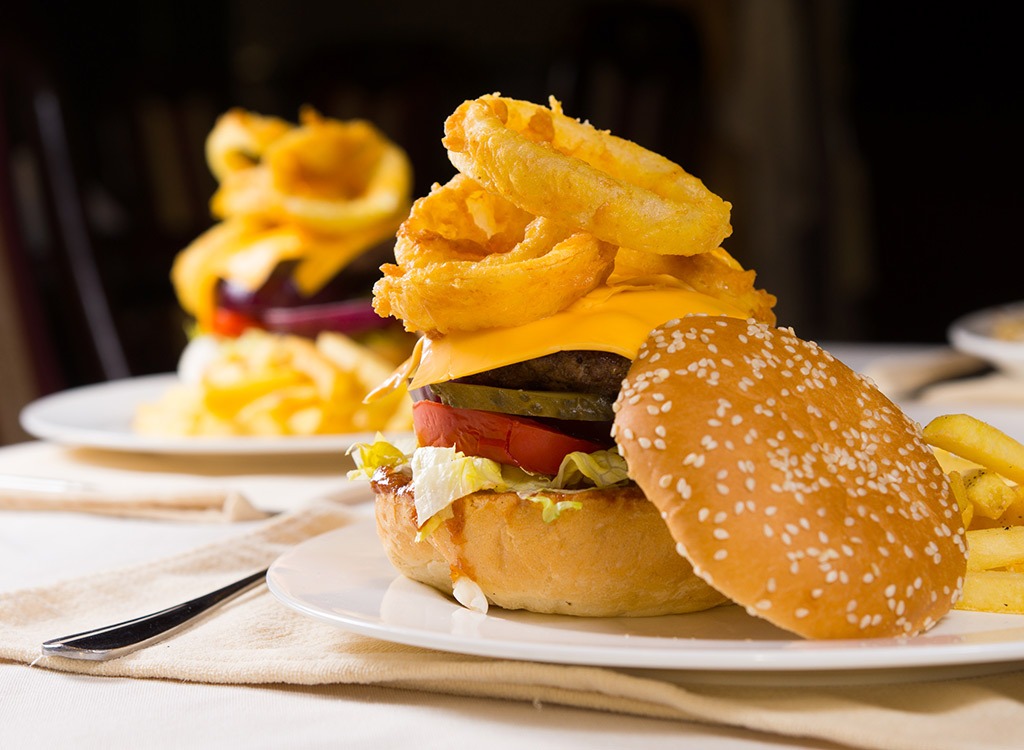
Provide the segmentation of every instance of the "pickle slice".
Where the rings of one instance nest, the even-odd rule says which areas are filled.
[[[601,395],[570,392],[555,392],[512,389],[452,382],[432,384],[431,389],[442,404],[453,407],[505,413],[512,415],[586,421],[611,421],[614,416],[611,399]]]

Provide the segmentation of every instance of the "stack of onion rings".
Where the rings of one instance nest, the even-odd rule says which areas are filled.
[[[429,195],[416,201],[409,218],[399,231],[395,251],[399,265],[384,265],[383,276],[374,287],[376,311],[383,316],[395,314],[411,330],[445,333],[518,325],[555,314],[605,281],[613,269],[615,247],[585,232],[572,232],[543,217],[528,217],[496,195],[487,192],[470,179],[459,174],[445,186],[435,185]],[[543,295],[535,293],[538,278],[549,285]],[[518,221],[497,223],[501,216]]]
[[[393,230],[394,219],[407,211],[412,179],[411,165],[403,150],[388,140],[374,125],[362,120],[343,122],[324,118],[307,107],[300,112],[301,126],[291,127],[276,118],[267,118],[234,109],[220,118],[207,141],[207,160],[221,183],[212,201],[212,212],[220,218],[257,215],[266,220],[298,224],[310,230],[333,234],[380,225]]]
[[[729,220],[731,206],[673,162],[638,145],[564,115],[557,100],[550,99],[550,109],[532,103],[491,95],[463,103],[446,121],[443,144],[457,169],[525,210],[580,228],[616,245],[658,254],[691,255],[714,250],[732,232]]]
[[[409,210],[413,171],[405,152],[371,124],[363,120],[341,121],[325,118],[308,107],[301,111],[299,125],[235,108],[220,116],[205,142],[208,167],[220,183],[211,201],[211,212],[222,221],[197,238],[176,257],[172,277],[182,309],[196,317],[200,330],[210,331],[215,307],[214,290],[217,278],[243,279],[248,289],[259,289],[282,259],[295,261],[294,279],[302,294],[311,295],[364,251],[392,237]]]
[[[374,286],[374,307],[380,315],[401,318],[407,329],[432,335],[520,325],[557,313],[608,280],[664,275],[697,291],[730,300],[759,320],[774,322],[774,297],[754,288],[754,274],[743,269],[719,244],[731,233],[729,205],[676,164],[636,144],[567,117],[553,97],[548,108],[494,94],[462,103],[446,122],[443,143],[460,175],[416,202],[399,231],[395,265],[382,266],[383,278]]]

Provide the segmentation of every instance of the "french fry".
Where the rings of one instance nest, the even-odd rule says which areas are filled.
[[[964,528],[970,528],[974,515],[974,506],[968,498],[963,478],[959,471],[951,471],[948,475],[950,485],[962,516]]]
[[[311,341],[295,337],[285,337],[282,342],[287,348],[287,355],[290,366],[314,383],[322,400],[326,402],[347,399],[360,396],[358,381],[353,371],[338,367],[324,355],[320,348]]]
[[[968,571],[992,570],[1024,564],[1024,526],[1014,526],[1012,527],[999,527],[987,529],[969,530],[967,534],[969,551],[968,564]]]
[[[974,469],[983,468],[978,464],[973,462],[942,449],[933,446],[933,452],[941,468],[948,474],[955,472],[965,472]]]
[[[137,410],[135,429],[144,434],[185,436],[194,435],[247,435],[268,436],[334,434],[353,432],[402,431],[412,428],[411,404],[404,388],[369,404],[362,403],[367,393],[390,375],[393,366],[377,354],[340,334],[322,334],[317,341],[251,330],[221,348],[204,373],[200,384],[172,387],[158,403],[144,405]]]
[[[1014,486],[1014,499],[998,518],[992,519],[986,518],[980,515],[975,515],[967,527],[982,529],[999,527],[1024,525],[1024,488]]]
[[[237,371],[234,365],[224,369],[213,367],[209,376],[204,380],[203,397],[203,405],[212,414],[225,418],[231,418],[252,402],[274,392],[301,384],[303,379],[300,374],[293,371],[278,369],[258,372],[248,371]]]
[[[990,469],[1017,484],[1024,484],[1024,445],[987,423],[965,414],[953,414],[936,417],[923,428],[923,436],[929,444]]]
[[[966,498],[972,505],[976,516],[982,516],[989,519],[999,519],[1010,506],[1017,497],[1017,492],[999,475],[989,470],[983,469],[975,469],[962,474]]]
[[[263,395],[251,401],[238,411],[235,419],[243,425],[260,425],[257,434],[282,434],[289,418],[299,409],[306,408],[318,402],[318,394],[315,385],[307,383],[282,388]],[[271,420],[274,427],[268,427],[267,417]]]
[[[325,332],[318,335],[316,342],[316,348],[325,358],[343,371],[354,373],[362,385],[367,389],[374,388],[389,377],[394,369],[391,363],[371,350],[361,346],[347,337],[332,332]]]
[[[984,570],[986,571],[970,571],[966,577],[962,597],[954,607],[959,610],[963,610],[1015,614],[1024,614],[1024,574],[1008,571]]]
[[[1015,489],[1015,495],[1014,499],[1001,516],[999,520],[1005,525],[1024,525],[1024,487],[1018,486]]]
[[[963,516],[969,554],[962,598],[954,607],[960,610],[1024,614],[1024,474],[1024,445],[990,425],[967,415],[956,414],[937,417],[924,428],[924,438],[933,448],[940,465],[946,473]]]

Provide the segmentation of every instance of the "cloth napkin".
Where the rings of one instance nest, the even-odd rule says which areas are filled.
[[[175,455],[138,454],[73,448],[40,441],[6,447],[0,456],[0,511],[65,511],[188,522],[228,522],[258,520],[277,512],[295,510],[316,500],[349,492],[345,474],[351,460],[340,454],[267,456]]]
[[[988,364],[981,359],[947,348],[933,349],[878,358],[863,370],[863,374],[871,378],[881,391],[898,402],[910,400],[919,401],[939,393],[946,394],[941,400],[958,400],[962,394],[969,401],[971,396],[984,395],[984,390],[976,388],[974,384],[990,380]],[[1024,390],[1018,380],[1016,391],[1019,400],[1024,394]],[[1007,377],[999,374],[996,379],[1003,380]]]
[[[37,588],[0,595],[0,658],[44,668],[111,676],[241,684],[369,684],[517,701],[548,702],[604,711],[747,728],[780,735],[823,739],[858,748],[921,749],[1021,747],[1024,733],[1024,673],[945,681],[862,686],[797,687],[678,684],[657,678],[656,671],[639,676],[611,669],[480,658],[399,645],[350,633],[295,612],[278,601],[265,587],[246,593],[194,627],[160,643],[117,660],[93,662],[39,655],[43,640],[148,613],[214,589],[265,566],[295,544],[358,519],[357,512],[334,503],[322,503],[260,522],[237,537],[144,565]]]
[[[253,506],[249,500],[238,492],[230,489],[182,490],[178,492],[105,490],[96,486],[73,483],[62,485],[51,485],[39,480],[14,481],[5,486],[4,479],[0,476],[0,510],[83,512],[122,517],[147,518],[157,520],[228,522],[264,519],[270,514]]]

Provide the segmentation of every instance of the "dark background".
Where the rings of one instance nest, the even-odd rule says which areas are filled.
[[[132,8],[52,1],[1,12],[0,53],[0,208],[7,205],[5,233],[22,304],[38,314],[30,320],[42,391],[124,375],[172,370],[186,336],[168,276],[174,255],[212,222],[206,204],[215,186],[204,165],[202,143],[217,114],[235,105],[295,120],[301,104],[310,103],[329,116],[371,118],[408,151],[415,167],[417,196],[453,173],[440,142],[443,120],[462,100],[493,91],[538,102],[556,94],[568,112],[673,158],[733,204],[733,235],[724,246],[759,274],[759,283],[779,297],[778,319],[811,340],[942,341],[949,321],[972,309],[1022,297],[1019,231],[1022,110],[1019,30],[1008,18],[1012,4],[738,0],[615,3],[590,0],[500,3],[151,0]],[[101,295],[92,297],[66,259],[95,260]],[[53,122],[62,126],[71,170],[56,176],[52,167]],[[116,346],[98,357],[95,336],[107,305]],[[61,208],[61,179],[80,211],[82,232]]]

